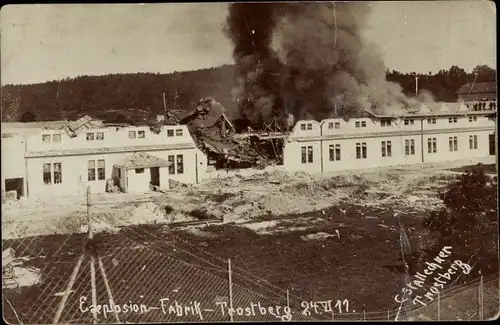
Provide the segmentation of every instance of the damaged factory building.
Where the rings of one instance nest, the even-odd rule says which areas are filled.
[[[208,171],[212,168],[218,169],[223,168],[246,168],[250,167],[263,168],[269,165],[282,165],[283,141],[285,136],[276,121],[268,125],[267,131],[256,133],[249,127],[245,133],[238,133],[233,124],[227,116],[224,107],[210,96],[202,99],[194,109],[179,119],[179,123],[187,126],[198,148],[206,154],[208,158]]]

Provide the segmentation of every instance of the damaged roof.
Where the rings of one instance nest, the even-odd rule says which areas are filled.
[[[113,166],[118,168],[133,169],[140,168],[161,167],[167,167],[173,164],[172,163],[160,158],[156,157],[144,152],[137,152],[127,157]]]
[[[458,102],[425,102],[417,105],[413,105],[407,109],[396,106],[389,107],[384,111],[379,113],[379,112],[369,109],[365,109],[366,112],[375,117],[381,117],[426,116],[451,115],[462,114],[484,114],[486,110],[478,111],[471,110],[471,107],[464,103]]]
[[[219,121],[224,114],[224,110],[223,106],[212,98],[203,98],[200,102],[195,109],[194,109],[186,116],[191,116],[195,117],[188,122],[189,125],[195,128],[207,128],[211,127]]]

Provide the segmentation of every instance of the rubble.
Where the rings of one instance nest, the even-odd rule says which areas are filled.
[[[254,135],[237,135],[234,126],[226,115],[224,107],[211,97],[206,97],[201,99],[196,108],[184,117],[180,119],[180,123],[186,124],[195,142],[200,149],[205,152],[210,160],[215,160],[219,168],[242,167],[248,167],[253,166],[258,168],[262,168],[274,162],[265,153],[258,149],[258,136]]]

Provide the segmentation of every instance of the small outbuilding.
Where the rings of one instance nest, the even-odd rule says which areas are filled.
[[[149,154],[145,152],[137,152],[115,164],[114,167],[120,186],[123,192],[128,193],[143,193],[152,190],[164,190],[169,188],[169,167],[173,166],[173,163]]]

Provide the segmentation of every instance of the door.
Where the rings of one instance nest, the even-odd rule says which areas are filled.
[[[11,179],[5,179],[5,191],[6,193],[10,191],[16,191],[17,194],[16,197],[18,199],[23,196],[24,192],[24,179],[22,178],[13,178]]]
[[[491,155],[495,155],[496,153],[496,139],[495,134],[490,134],[489,137],[489,154]]]
[[[151,167],[150,170],[151,180],[151,184],[155,186],[160,186],[160,176],[159,167]]]

